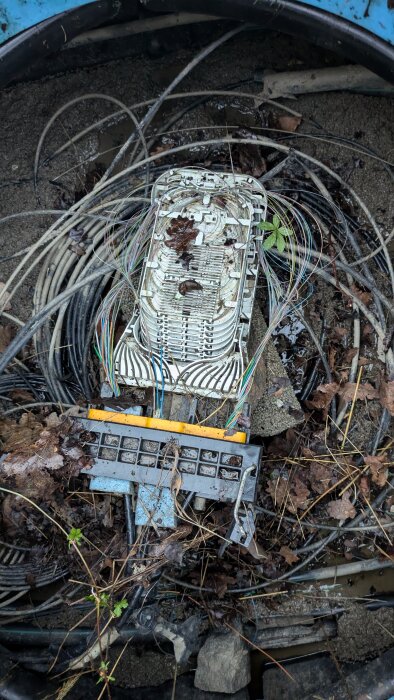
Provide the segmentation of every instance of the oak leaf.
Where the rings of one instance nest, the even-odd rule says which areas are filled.
[[[349,495],[346,491],[340,499],[331,501],[327,506],[327,510],[330,517],[339,520],[345,520],[349,518],[354,518],[356,514],[356,510],[353,505],[350,501]]]
[[[357,400],[364,400],[366,399],[371,400],[375,399],[379,397],[379,392],[368,382],[360,383],[357,388],[357,383],[346,382],[339,392],[342,398],[345,402],[349,402],[353,401],[355,395]]]
[[[326,464],[322,464],[314,460],[310,465],[309,470],[309,480],[311,487],[312,491],[318,494],[323,494],[329,487],[333,479],[334,475],[332,466]]]
[[[313,409],[322,410],[324,414],[326,414],[333,398],[339,391],[340,385],[335,382],[324,384],[318,386],[314,392],[312,399],[306,401],[307,407]]]
[[[287,546],[284,545],[280,548],[279,553],[285,560],[287,564],[291,565],[298,561],[299,557]]]

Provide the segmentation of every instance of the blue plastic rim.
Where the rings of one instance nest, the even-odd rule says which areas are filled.
[[[390,9],[390,4],[389,0],[295,0],[302,5],[308,5],[335,15],[344,19],[366,30],[393,45],[394,45],[394,6]]]
[[[91,0],[0,0],[0,44],[4,42],[23,31],[38,24],[43,21],[56,15],[91,3]]]
[[[387,0],[295,0],[301,5],[308,5],[346,20],[380,38],[394,46],[394,8],[388,7],[391,3]],[[0,0],[0,44],[25,30],[59,14],[92,3],[88,0]]]

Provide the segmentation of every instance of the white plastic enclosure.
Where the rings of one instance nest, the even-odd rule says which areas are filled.
[[[115,369],[118,383],[142,387],[159,387],[165,391],[217,398],[236,398],[247,359],[247,344],[257,279],[257,262],[254,240],[255,226],[266,217],[266,195],[264,187],[254,178],[239,174],[213,172],[201,169],[171,169],[159,177],[152,190],[152,205],[157,209],[150,247],[142,271],[137,302],[131,319],[115,350]]]

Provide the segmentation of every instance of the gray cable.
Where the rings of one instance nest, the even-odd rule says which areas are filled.
[[[197,54],[183,69],[167,87],[156,101],[152,105],[139,124],[139,133],[142,133],[151,122],[154,117],[167,97],[182,80],[204,59],[217,48],[224,43],[249,27],[246,25],[241,25],[231,30],[210,44]],[[133,132],[123,145],[102,177],[99,184],[102,185],[108,178],[127,151],[130,145],[135,140],[135,133]]]
[[[297,582],[326,580],[331,578],[336,579],[337,577],[353,575],[361,573],[385,569],[394,567],[394,561],[386,560],[373,559],[371,560],[365,560],[350,562],[342,565],[332,566],[307,572],[297,575],[289,577],[289,581],[293,583]]]
[[[0,360],[0,374],[5,370],[7,366],[18,353],[34,335],[44,323],[47,317],[57,310],[74,294],[84,287],[102,276],[109,270],[109,266],[105,265],[99,267],[96,271],[92,273],[61,293],[53,299],[34,316],[25,325],[6,349]]]

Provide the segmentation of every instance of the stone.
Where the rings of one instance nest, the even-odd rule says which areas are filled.
[[[304,420],[304,415],[279,354],[272,340],[270,340],[257,366],[254,376],[254,381],[248,399],[251,410],[251,434],[263,437],[273,436],[292,428]],[[267,330],[267,325],[256,300],[252,316],[251,329],[248,346],[248,353],[251,358]]]
[[[251,679],[249,651],[247,645],[237,633],[226,633],[214,632],[209,635],[199,652],[194,682],[195,686],[201,690],[218,693],[233,694],[246,687]]]

